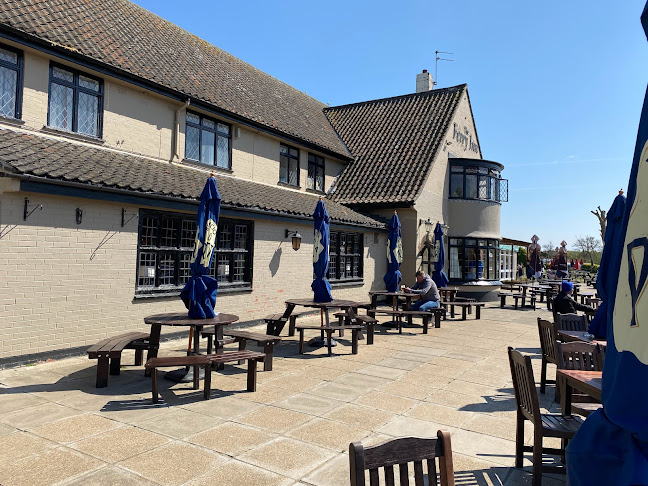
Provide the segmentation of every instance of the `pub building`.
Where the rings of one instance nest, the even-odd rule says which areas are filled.
[[[311,297],[313,235],[312,214],[319,197],[323,195],[331,225],[329,280],[335,297],[366,302],[370,290],[385,289],[387,222],[396,209],[402,223],[404,284],[412,284],[417,268],[432,273],[436,253],[432,233],[437,221],[446,229],[446,274],[463,293],[488,298],[500,283],[500,206],[507,200],[508,186],[499,163],[483,160],[466,85],[436,89],[427,70],[417,75],[415,93],[331,108],[127,0],[49,2],[44,0],[18,0],[0,8],[0,196],[0,367],[82,352],[101,339],[128,331],[145,330],[144,315],[186,311],[178,295],[188,278],[199,196],[207,178],[213,171],[223,201],[211,273],[219,282],[217,310],[239,315],[241,327],[259,322],[266,315],[283,311],[285,299]]]

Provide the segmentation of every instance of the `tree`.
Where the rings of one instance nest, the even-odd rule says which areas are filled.
[[[524,267],[526,267],[527,261],[527,250],[523,247],[519,247],[518,249],[517,256],[517,260],[518,264],[520,264]]]
[[[544,258],[552,258],[553,255],[555,251],[555,249],[554,245],[552,241],[548,241],[547,243],[542,246],[542,252],[541,256]]]
[[[599,205],[596,211],[591,211],[591,213],[595,215],[598,219],[599,220],[600,228],[601,241],[604,242],[605,233],[606,229],[606,220],[607,218],[606,211],[601,209]]]
[[[582,237],[577,237],[573,246],[581,252],[581,254],[590,259],[590,263],[594,264],[593,260],[596,253],[600,251],[602,247],[601,242],[596,238],[590,235]]]

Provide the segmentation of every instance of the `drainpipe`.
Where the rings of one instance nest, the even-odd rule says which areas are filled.
[[[183,105],[182,105],[175,111],[174,132],[174,139],[173,160],[178,162],[179,158],[179,135],[180,127],[179,129],[180,119],[180,115],[181,111],[187,108],[190,104],[190,98],[187,98]]]

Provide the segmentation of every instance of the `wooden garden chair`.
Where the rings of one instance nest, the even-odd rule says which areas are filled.
[[[543,453],[564,456],[564,447],[559,449],[543,447],[543,437],[556,437],[562,439],[563,444],[573,437],[582,423],[582,418],[575,416],[565,416],[558,414],[541,414],[540,410],[530,356],[524,356],[510,346],[508,352],[517,407],[515,467],[522,468],[524,452],[532,452],[533,471],[532,486],[541,486],[543,472],[565,474],[565,468],[560,466],[543,465],[542,460]],[[534,428],[533,446],[525,446],[524,425],[526,420],[530,421]]]
[[[376,486],[380,485],[379,468],[384,468],[385,485],[394,485],[394,466],[398,465],[398,475],[400,486],[409,485],[409,463],[413,461],[414,482],[415,486],[437,485],[437,471],[435,458],[439,463],[440,486],[454,486],[454,477],[450,436],[448,431],[439,430],[436,438],[430,439],[410,437],[396,438],[377,445],[365,448],[360,442],[351,443],[349,447],[350,475],[350,486],[365,486],[365,471],[369,470],[369,486]],[[424,478],[423,461],[427,462],[427,484]]]

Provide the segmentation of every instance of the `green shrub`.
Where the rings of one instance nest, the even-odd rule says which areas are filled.
[[[586,271],[590,273],[597,273],[599,269],[599,265],[598,264],[594,264],[584,263],[580,268],[581,270]]]

